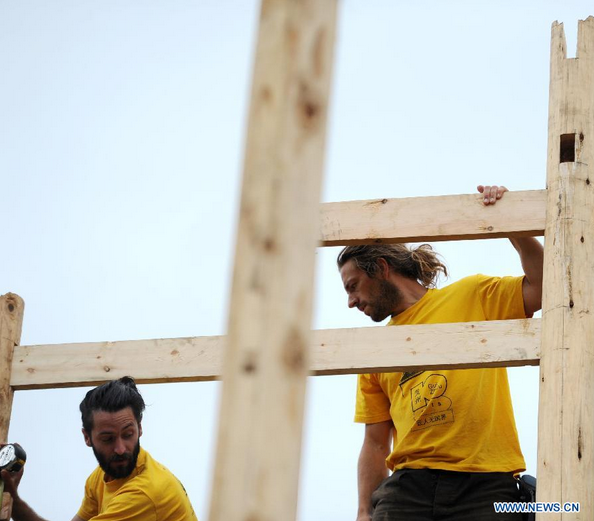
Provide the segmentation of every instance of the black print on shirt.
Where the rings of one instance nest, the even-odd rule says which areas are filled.
[[[441,425],[454,422],[454,414],[451,399],[445,395],[447,387],[447,380],[445,376],[440,374],[430,374],[425,380],[416,385],[411,388],[411,406],[415,423],[411,431],[422,430],[437,425]]]
[[[414,378],[419,375],[420,375],[425,371],[417,371],[415,372],[406,372],[402,373],[401,379],[399,385],[401,386],[406,382]]]

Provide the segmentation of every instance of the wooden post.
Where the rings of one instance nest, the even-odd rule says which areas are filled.
[[[594,16],[579,22],[577,59],[567,59],[563,24],[554,23],[552,27],[547,177],[548,195],[545,235],[545,258],[542,335],[538,461],[538,501],[580,502],[581,512],[539,515],[538,519],[549,521],[563,519],[594,520],[594,356]]]
[[[20,343],[24,308],[24,301],[17,295],[9,293],[0,297],[0,443],[6,443],[8,434],[13,398],[13,390],[10,384],[14,347]],[[12,501],[9,493],[3,493],[0,512],[0,520],[10,520]]]
[[[242,195],[230,313],[228,343],[223,370],[223,389],[210,521],[288,521],[295,518],[298,486],[303,412],[312,308],[315,250],[319,234],[319,205],[336,15],[336,0],[264,0],[262,4],[249,120]]]
[[[9,427],[12,406],[13,392],[10,382],[14,347],[20,343],[24,308],[24,301],[16,294],[9,293],[0,297],[0,443],[6,443]]]

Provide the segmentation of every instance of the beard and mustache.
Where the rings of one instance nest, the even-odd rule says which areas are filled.
[[[397,286],[390,282],[389,281],[380,279],[377,286],[377,293],[374,297],[369,299],[368,305],[370,309],[369,317],[375,322],[380,322],[394,313],[401,303],[403,299],[402,293]]]
[[[93,444],[91,446],[99,465],[106,475],[114,479],[119,479],[128,477],[132,473],[136,466],[140,448],[139,440],[138,439],[133,451],[119,455],[115,454],[109,458],[98,452]],[[126,461],[127,465],[113,465],[113,463],[121,462]]]

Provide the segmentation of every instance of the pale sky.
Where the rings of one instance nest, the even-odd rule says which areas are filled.
[[[0,0],[0,186],[3,253],[0,262],[0,293],[16,292],[26,301],[22,345],[225,334],[244,141],[259,3],[251,0],[168,1]],[[324,201],[472,193],[477,184],[503,184],[514,191],[545,188],[550,26],[554,20],[564,21],[570,56],[575,53],[577,21],[594,13],[591,1],[438,1],[341,0],[323,195]],[[87,388],[16,392],[9,439],[21,443],[29,455],[21,494],[41,516],[51,519],[71,519],[80,505],[85,479],[97,463],[81,436],[78,406]],[[304,521],[355,519],[356,508],[356,463],[365,427],[353,423],[355,376],[309,378],[298,519]],[[207,520],[220,383],[141,385],[147,405],[141,444],[174,472],[185,485],[200,520]],[[514,275],[522,273],[516,254],[507,240],[435,243],[451,270],[451,282],[469,274]],[[346,307],[346,296],[334,264],[338,249],[319,250],[313,328],[374,326],[365,315]],[[510,369],[516,417],[529,472],[536,473],[538,368]]]

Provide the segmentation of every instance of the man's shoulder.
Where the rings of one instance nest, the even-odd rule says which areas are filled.
[[[479,281],[483,278],[492,278],[482,274],[474,274],[462,278],[438,289],[437,290],[438,293],[451,293],[466,290],[474,290],[477,286]]]
[[[523,278],[523,276],[516,277],[514,276],[503,276],[505,277],[489,275],[478,273],[477,274],[466,276],[439,289],[438,291],[455,291],[463,289],[473,290],[485,285],[495,284],[501,281],[512,281]]]
[[[164,488],[172,484],[179,485],[179,481],[173,473],[164,465],[153,458],[148,452],[144,451],[144,456],[142,464],[138,469],[138,474],[125,485],[129,488],[137,488],[143,490],[149,497],[154,498],[159,495]]]
[[[138,494],[140,492],[146,496],[146,500],[151,502],[158,513],[165,507],[168,509],[175,508],[178,513],[184,512],[191,516],[187,519],[196,519],[195,515],[185,489],[180,481],[167,467],[156,460],[149,454],[145,452],[143,467],[139,469],[139,473],[120,490],[121,493],[132,492]]]
[[[176,478],[169,469],[164,465],[151,456],[147,451],[143,451],[145,452],[144,465],[143,472],[150,474],[155,473],[163,474],[163,476],[167,477],[171,476],[174,480]]]
[[[86,483],[90,486],[95,487],[100,484],[104,482],[104,473],[100,466],[96,466],[96,467],[87,478]]]

